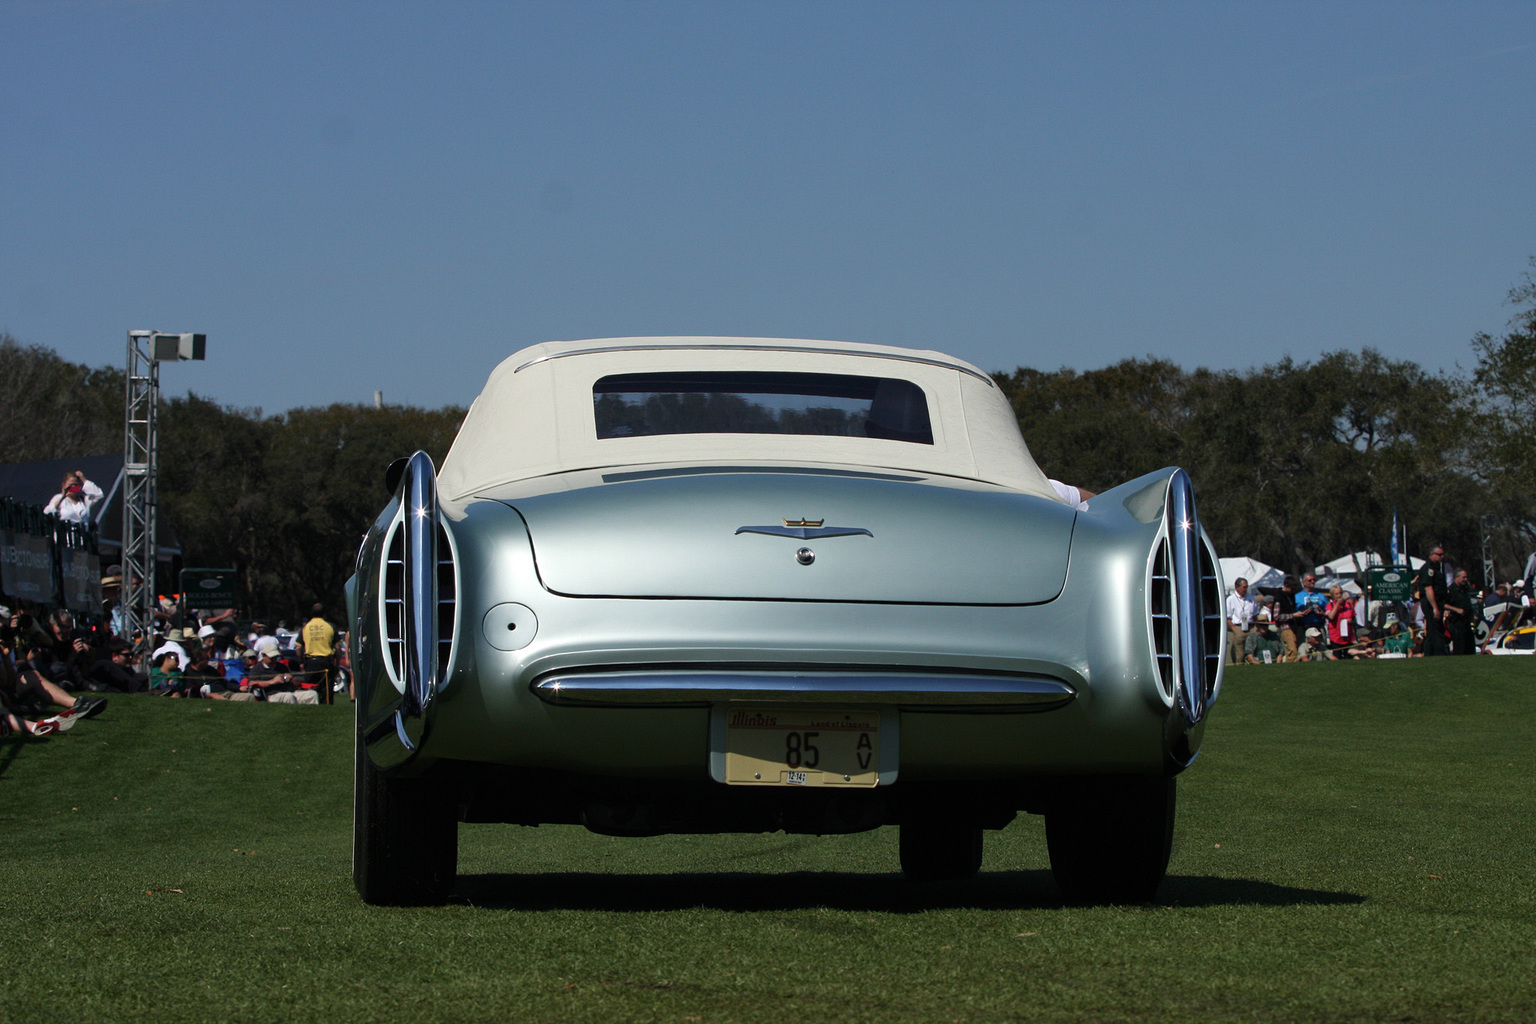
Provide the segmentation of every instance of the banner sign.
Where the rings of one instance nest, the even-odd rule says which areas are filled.
[[[102,604],[100,560],[98,555],[79,549],[61,548],[60,556],[64,606],[72,610],[96,615],[101,613]]]
[[[10,530],[2,530],[0,534],[0,586],[6,594],[43,603],[51,603],[54,593],[52,548],[48,539]]]
[[[180,575],[182,595],[186,608],[201,610],[230,608],[238,606],[235,597],[237,579],[235,569],[183,569]]]
[[[1370,569],[1367,596],[1369,600],[1407,602],[1411,596],[1412,570],[1407,567],[1375,567]]]

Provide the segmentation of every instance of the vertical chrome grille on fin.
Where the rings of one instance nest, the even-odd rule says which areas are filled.
[[[1169,566],[1167,539],[1159,539],[1153,554],[1149,595],[1149,608],[1152,640],[1160,684],[1165,698],[1171,702],[1175,697],[1173,590]]]
[[[437,539],[438,555],[437,575],[438,579],[438,641],[440,670],[444,679],[448,677],[452,663],[453,643],[455,634],[457,599],[457,578],[454,549],[447,531],[439,522]]]
[[[386,669],[397,687],[401,685],[405,671],[406,602],[404,572],[404,554],[405,538],[401,519],[397,517],[390,527],[384,546],[384,556],[381,575],[382,591],[381,625],[384,636],[384,649]]]
[[[407,596],[405,592],[405,535],[402,518],[397,517],[390,527],[383,547],[384,553],[381,568],[381,624],[385,642],[384,646],[386,669],[396,686],[403,685],[406,671],[406,636]],[[457,576],[454,549],[447,531],[439,522],[437,533],[438,551],[437,572],[438,592],[437,615],[437,641],[440,667],[446,679],[451,662],[455,633],[457,605]]]
[[[1208,546],[1202,542],[1200,546],[1200,586],[1201,620],[1203,625],[1205,670],[1202,682],[1207,706],[1215,699],[1223,662],[1222,651],[1226,631],[1221,579],[1218,566]]]
[[[1225,626],[1219,572],[1213,555],[1200,530],[1191,483],[1184,470],[1176,470],[1170,479],[1163,533],[1153,549],[1149,574],[1148,609],[1152,648],[1164,699],[1180,708],[1190,727],[1200,722],[1219,691]]]

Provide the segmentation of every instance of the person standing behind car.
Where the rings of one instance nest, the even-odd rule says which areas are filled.
[[[1271,612],[1273,621],[1279,625],[1279,639],[1285,650],[1283,661],[1293,662],[1298,660],[1298,637],[1296,632],[1297,606],[1296,596],[1300,586],[1296,577],[1292,575],[1286,575],[1283,579],[1281,588],[1271,590],[1267,589],[1263,592],[1275,599]]]
[[[1475,622],[1479,613],[1477,595],[1471,584],[1468,570],[1461,569],[1456,572],[1452,586],[1448,590],[1445,601],[1445,615],[1452,646],[1452,653],[1458,655],[1469,655],[1477,652]]]
[[[335,629],[323,618],[324,609],[322,604],[316,603],[312,608],[312,618],[303,625],[301,632],[301,641],[304,657],[303,670],[307,679],[318,688],[321,701],[327,704],[332,703],[332,689],[331,682],[335,669]]]
[[[1329,596],[1318,588],[1316,574],[1306,573],[1301,580],[1303,589],[1295,594],[1296,617],[1293,621],[1293,628],[1300,631],[1311,628],[1316,628],[1326,631],[1328,626],[1326,611]]]
[[[1342,586],[1334,585],[1328,593],[1328,601],[1325,611],[1330,646],[1341,657],[1348,658],[1354,656],[1352,648],[1358,638],[1355,614],[1355,603],[1348,593],[1343,590]]]
[[[1445,570],[1444,560],[1446,552],[1442,545],[1435,545],[1431,551],[1428,560],[1421,568],[1413,584],[1415,595],[1422,603],[1425,631],[1423,652],[1425,656],[1447,655],[1451,653],[1446,633],[1447,625],[1445,607],[1449,591]]]
[[[1234,581],[1232,593],[1228,595],[1226,602],[1226,617],[1229,630],[1229,645],[1228,660],[1229,664],[1243,664],[1245,657],[1245,647],[1246,635],[1251,629],[1258,610],[1257,603],[1248,596],[1249,585],[1246,578],[1239,577]]]

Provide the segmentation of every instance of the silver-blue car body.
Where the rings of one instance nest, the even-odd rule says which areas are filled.
[[[1165,876],[1174,822],[1175,776],[1193,761],[1221,681],[1225,636],[1216,556],[1199,525],[1192,482],[1180,468],[1160,469],[1072,506],[1032,461],[1006,396],[977,368],[941,353],[841,342],[714,338],[631,338],[543,344],[512,355],[494,371],[440,468],[422,451],[389,467],[389,499],[364,541],[348,591],[358,703],[353,878],[366,901],[384,904],[441,902],[453,887],[459,822],[570,823],[612,835],[773,831],[837,833],[898,825],[902,870],[916,881],[964,878],[980,869],[983,830],[1004,827],[1020,812],[1044,815],[1052,870],[1071,901],[1147,901]]]

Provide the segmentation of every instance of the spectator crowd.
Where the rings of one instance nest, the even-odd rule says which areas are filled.
[[[121,600],[123,578],[120,567],[111,566],[101,580],[103,602],[100,615],[78,617],[66,609],[47,610],[28,600],[0,595],[0,736],[23,735],[41,737],[68,730],[106,708],[106,694],[151,693],[172,698],[305,704],[333,703],[336,692],[351,691],[345,637],[326,620],[324,607],[317,603],[298,631],[279,620],[273,630],[262,619],[242,620],[235,608],[193,611],[174,599],[162,597],[145,632],[127,636]],[[78,470],[67,473],[43,513],[64,522],[87,524],[103,498],[102,489]]]
[[[273,630],[262,619],[240,622],[236,608],[198,612],[181,609],[176,601],[163,597],[147,636],[125,637],[120,605],[121,571],[111,566],[102,580],[104,607],[98,622],[92,623],[63,609],[44,611],[25,599],[0,598],[0,735],[43,736],[65,731],[105,709],[108,694],[149,693],[172,698],[305,704],[332,703],[339,692],[351,690],[345,637],[326,620],[322,604],[313,605],[310,618],[296,631],[280,621]]]
[[[1531,580],[1523,579],[1482,590],[1473,584],[1466,569],[1455,569],[1445,561],[1445,548],[1437,544],[1412,579],[1408,600],[1367,602],[1336,582],[1323,591],[1316,574],[1286,575],[1278,588],[1253,588],[1245,578],[1234,579],[1224,607],[1229,637],[1228,662],[1234,664],[1273,664],[1310,661],[1476,654],[1504,648],[1523,625],[1536,625],[1536,605],[1531,596]]]

